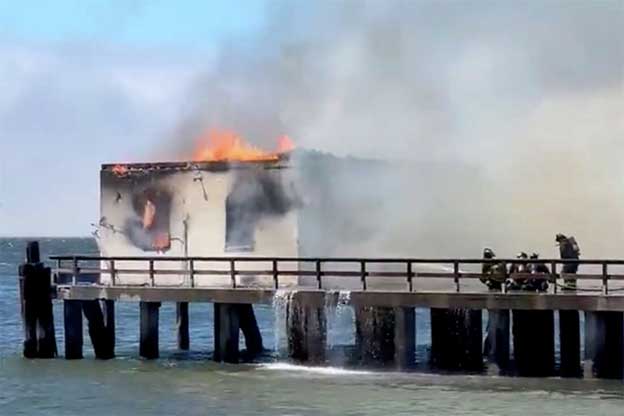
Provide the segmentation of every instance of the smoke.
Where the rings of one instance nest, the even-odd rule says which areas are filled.
[[[268,3],[269,17],[265,30],[251,39],[235,40],[223,45],[218,65],[195,82],[186,116],[174,134],[178,145],[184,146],[205,127],[230,127],[258,144],[271,148],[276,136],[287,133],[301,146],[339,155],[390,161],[361,164],[353,160],[338,162],[352,167],[302,171],[302,176],[314,175],[317,185],[307,182],[308,204],[324,212],[326,221],[337,226],[336,238],[355,242],[359,254],[478,255],[484,245],[493,246],[501,256],[521,251],[540,251],[543,256],[555,256],[554,233],[575,234],[588,258],[613,256],[624,243],[624,168],[619,159],[624,152],[624,10],[623,2],[532,1],[516,2],[365,1]],[[344,254],[347,244],[327,244],[327,226],[317,235],[315,249]],[[323,207],[313,201],[315,197],[328,199]]]
[[[226,200],[227,225],[226,236],[226,245],[231,251],[252,250],[254,245],[254,236],[258,223],[263,219],[284,215],[295,208],[298,202],[296,193],[282,182],[280,176],[269,170],[259,169],[247,169],[237,171],[231,190]]]

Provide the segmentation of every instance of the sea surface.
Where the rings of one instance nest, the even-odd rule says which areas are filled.
[[[276,323],[280,320],[280,307],[260,307],[256,309],[266,347],[273,349],[259,363],[235,365],[217,364],[211,361],[212,341],[212,309],[210,304],[191,304],[191,351],[187,353],[176,351],[174,305],[163,304],[161,311],[160,343],[162,359],[147,362],[138,358],[138,304],[117,303],[117,358],[109,361],[94,360],[88,337],[85,333],[85,359],[77,361],[53,360],[26,360],[21,357],[22,334],[17,291],[17,266],[23,259],[26,239],[0,239],[0,415],[255,415],[506,415],[594,415],[599,416],[624,415],[624,383],[620,381],[515,378],[483,375],[440,375],[419,371],[404,373],[359,370],[340,366],[320,368],[292,365],[278,353],[280,342],[275,336]],[[92,239],[40,239],[43,255],[77,253],[98,253]],[[329,345],[353,343],[352,317],[348,310],[337,309],[330,318]],[[62,306],[58,301],[55,306],[57,340],[60,353],[63,349]],[[419,335],[428,332],[427,310],[418,310]],[[430,339],[426,335],[418,337],[418,354],[426,354]]]

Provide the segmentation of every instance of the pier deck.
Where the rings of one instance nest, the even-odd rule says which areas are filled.
[[[624,294],[610,295],[562,292],[556,293],[543,293],[509,292],[505,293],[477,292],[422,291],[410,292],[395,290],[351,290],[349,298],[349,304],[383,307],[461,308],[472,309],[504,309],[609,311],[624,312]],[[149,302],[195,302],[249,304],[272,304],[277,290],[265,288],[212,288],[106,286],[94,285],[58,285],[56,289],[56,298],[64,300],[85,300],[102,299],[118,301]],[[308,287],[289,287],[287,291],[295,291],[309,294],[311,298],[337,295],[339,291],[312,289]]]
[[[363,366],[391,366],[400,370],[415,365],[416,308],[429,308],[431,349],[428,365],[442,370],[480,372],[487,365],[503,374],[574,377],[587,376],[624,379],[624,260],[501,259],[325,258],[243,257],[125,257],[53,256],[57,266],[52,270],[40,263],[38,244],[32,242],[27,249],[28,262],[20,267],[20,286],[25,332],[24,355],[29,358],[49,358],[57,356],[52,301],[58,300],[64,303],[65,355],[67,359],[83,358],[83,315],[87,320],[89,334],[96,358],[109,359],[115,357],[115,304],[120,301],[139,304],[139,355],[146,359],[159,358],[159,309],[163,302],[176,303],[176,324],[179,350],[189,350],[189,303],[213,303],[214,360],[236,363],[241,359],[240,336],[244,336],[246,357],[262,355],[264,348],[253,305],[274,303],[284,316],[276,331],[286,335],[288,358],[308,364],[327,364],[328,313],[338,304],[352,308],[356,361]],[[542,292],[523,290],[488,290],[482,281],[487,279],[499,281],[547,281],[548,289]],[[486,263],[497,263],[498,274],[482,273]],[[561,273],[569,263],[578,264],[580,273]],[[560,353],[555,355],[555,339],[559,336]],[[549,270],[530,274],[530,270]]]

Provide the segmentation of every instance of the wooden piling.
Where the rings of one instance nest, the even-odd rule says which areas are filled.
[[[494,310],[492,309],[488,311],[488,319],[486,332],[486,336],[484,344],[484,354],[490,366],[488,370],[492,370],[496,373],[506,372],[509,368],[510,356],[510,310]]]
[[[415,312],[414,308],[366,307],[355,307],[356,323],[356,347],[361,363],[370,366],[386,366],[390,365],[396,368],[409,368],[414,364],[416,335],[415,330]]]
[[[254,358],[263,352],[263,342],[259,327],[257,322],[252,304],[239,304],[237,307],[238,311],[240,328],[245,338],[246,352],[248,358]]]
[[[550,310],[513,310],[512,314],[513,320],[513,335],[514,357],[516,371],[518,375],[532,377],[546,377],[554,375],[554,311]]]
[[[176,321],[177,337],[178,349],[186,351],[190,349],[189,324],[189,302],[177,302],[176,305]]]
[[[238,305],[234,304],[215,303],[214,306],[214,360],[218,362],[239,363],[239,348],[240,326],[239,320]]]
[[[111,335],[109,330],[106,325],[104,311],[103,311],[99,300],[88,300],[82,302],[82,309],[88,323],[88,331],[96,358],[105,360],[114,358],[114,326],[113,329],[113,340],[111,340]]]
[[[611,379],[620,379],[624,378],[624,313],[620,312],[585,312],[586,329],[585,333],[586,341],[586,363],[589,371],[586,370],[586,376]]]
[[[155,359],[159,358],[159,309],[161,305],[159,302],[140,302],[140,344],[139,348],[140,352],[140,356],[146,359]]]
[[[82,301],[70,300],[64,300],[64,324],[65,346],[65,359],[83,359],[83,322]]]
[[[579,312],[572,310],[559,310],[559,334],[560,356],[560,375],[563,377],[581,377],[583,373],[581,365],[580,326]]]
[[[108,358],[113,358],[115,355],[116,338],[115,333],[116,324],[115,323],[115,302],[112,300],[101,300],[100,305],[103,311],[103,316],[104,320],[106,339],[105,337],[106,344],[105,342]]]
[[[21,265],[19,269],[20,279],[19,283],[24,331],[24,344],[23,355],[27,358],[53,358],[57,356],[57,351],[51,295],[51,271],[40,262],[39,242],[28,242],[26,250],[26,263]]]
[[[431,336],[432,340],[431,355],[431,365],[436,368],[454,371],[479,371],[483,370],[482,314],[481,310],[454,309],[439,309],[431,308]]]
[[[317,301],[318,294],[312,293],[295,292],[291,297],[286,310],[286,317],[288,348],[289,357],[294,360],[314,364],[320,364],[325,362],[326,356],[327,326],[324,304]]]

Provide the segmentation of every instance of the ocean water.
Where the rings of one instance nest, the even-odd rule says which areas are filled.
[[[53,360],[26,360],[21,357],[22,330],[19,314],[16,270],[23,258],[26,239],[0,239],[0,415],[313,415],[532,415],[624,415],[624,383],[620,381],[516,378],[481,375],[438,375],[419,371],[407,373],[359,370],[340,366],[320,368],[292,365],[275,353],[269,354],[259,363],[235,365],[217,364],[211,361],[212,339],[212,309],[210,304],[191,304],[191,350],[188,354],[175,351],[175,306],[164,304],[161,310],[161,360],[145,361],[138,358],[138,304],[117,303],[117,358],[109,361],[94,360],[88,338],[85,333],[85,359],[77,361]],[[96,253],[96,247],[91,239],[40,239],[43,255],[71,253]],[[330,320],[329,345],[352,343],[351,316],[347,308],[338,308]],[[268,306],[256,308],[266,347],[279,347],[280,341],[273,336],[280,313]],[[57,341],[62,352],[62,306],[57,302],[55,309]],[[419,334],[427,333],[426,311],[418,311]],[[419,336],[419,353],[426,354],[429,337]]]

